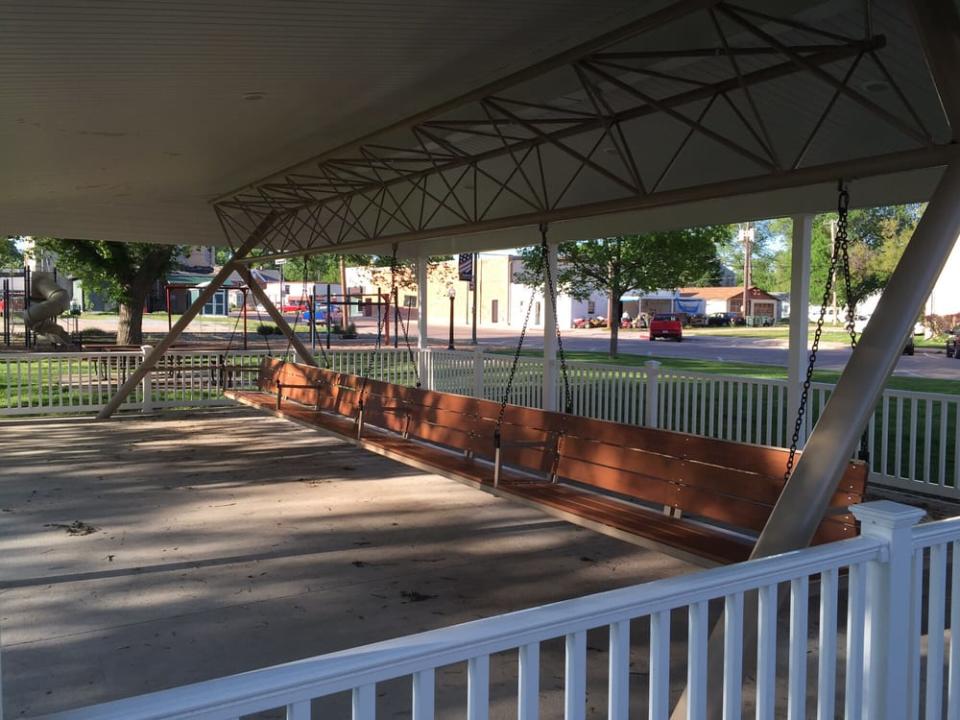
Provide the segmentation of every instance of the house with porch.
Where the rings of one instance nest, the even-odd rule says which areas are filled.
[[[702,301],[704,308],[703,312],[708,315],[723,312],[743,314],[744,288],[725,286],[723,287],[694,287],[680,288],[677,292],[678,297],[684,300],[693,300]],[[748,291],[746,315],[769,319],[775,323],[782,318],[782,299],[753,285]]]

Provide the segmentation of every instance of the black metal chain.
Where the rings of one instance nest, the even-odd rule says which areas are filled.
[[[394,252],[393,261],[391,269],[391,290],[396,310],[397,325],[402,329],[408,358],[413,368],[415,380],[415,387],[420,388],[421,386],[418,363],[411,346],[408,328],[408,323],[404,321],[399,302],[399,289],[396,285],[395,277],[396,265],[396,252]],[[425,334],[426,330],[424,327],[423,331]],[[420,312],[422,316],[422,307]]]
[[[303,300],[307,294],[307,265],[308,257],[305,253],[303,260],[304,264],[303,269],[303,277],[301,293],[301,301],[297,306],[294,323],[291,329],[291,336],[288,340],[287,347],[284,356],[290,356],[293,343],[293,338],[296,334],[298,325],[300,320],[301,312],[300,308]],[[283,310],[282,301],[280,311],[282,317]],[[281,293],[281,301],[282,299],[282,291]]]
[[[519,338],[511,364],[510,370],[504,392],[501,401],[495,426],[494,435],[495,446],[499,449],[501,438],[501,430],[506,408],[512,392],[512,388],[528,327],[531,311],[536,295],[536,288],[532,288]]]
[[[541,234],[541,257],[545,270],[545,281],[550,291],[556,329],[556,335],[558,342],[558,353],[561,365],[564,386],[565,410],[567,414],[572,413],[572,395],[570,389],[567,371],[567,367],[562,345],[562,340],[556,313],[556,293],[553,284],[552,272],[549,267],[549,246],[547,240],[547,227],[544,223],[539,227]],[[537,292],[535,286],[531,291],[518,342],[515,350],[503,396],[500,405],[494,433],[495,446],[500,448],[501,438],[501,430],[506,408],[509,402],[528,327],[531,312]]]
[[[360,365],[360,375],[365,378],[373,368],[375,358],[381,347],[382,335],[385,321],[388,322],[389,308],[389,301],[386,310],[378,314],[377,329],[374,351],[370,356],[370,361],[365,371],[362,355]],[[391,280],[391,291],[394,286],[395,280],[394,280],[397,252],[397,245],[393,244],[390,262]],[[378,292],[377,302],[379,307],[381,307],[382,297]]]
[[[838,196],[838,220],[836,242],[831,257],[821,305],[800,398],[784,476],[785,481],[789,480],[792,473],[805,417],[813,375],[827,311],[833,288],[833,280],[841,254],[847,255],[847,210],[850,196],[841,181]]]
[[[539,228],[541,235],[541,256],[545,271],[545,281],[550,294],[551,306],[555,328],[555,332],[564,391],[564,414],[572,414],[573,408],[572,395],[568,376],[568,372],[557,311],[557,295],[549,260],[549,248],[547,240],[547,232],[548,228],[546,224],[541,224]]]
[[[840,251],[846,301],[846,330],[850,338],[851,351],[856,349],[858,341],[855,325],[856,308],[854,300],[849,260],[848,221],[848,212],[849,196],[841,181],[836,238],[837,246]],[[869,447],[869,429],[865,428],[860,440],[858,459],[868,462],[870,458]]]

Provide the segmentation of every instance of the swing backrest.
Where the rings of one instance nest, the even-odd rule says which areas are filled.
[[[493,461],[495,457],[494,432],[500,405],[491,401],[368,380],[364,395],[364,422],[407,435],[411,438],[472,454],[476,458]],[[502,462],[524,471],[540,473],[550,472],[555,462],[561,419],[548,413],[516,406],[508,406],[504,414],[502,434],[510,439],[502,445]]]
[[[784,486],[783,474],[788,453],[786,449],[730,442],[656,429],[637,427],[586,418],[569,417],[560,443],[558,477],[671,508],[684,514],[701,517],[736,528],[757,532],[763,528]],[[823,542],[855,536],[855,521],[845,508],[861,501],[866,487],[868,468],[864,462],[850,461],[831,499],[832,512],[822,521],[816,540]]]
[[[507,405],[501,426],[502,447],[501,458],[504,467],[542,478],[547,476],[618,495],[677,514],[697,517],[753,533],[762,529],[784,485],[783,474],[788,453],[786,449],[745,444]],[[260,388],[275,395],[280,384],[282,398],[356,420],[363,400],[363,423],[444,449],[468,453],[480,460],[494,461],[495,453],[493,437],[501,404],[475,398],[402,386],[265,358],[260,375]],[[831,511],[821,524],[814,541],[823,543],[856,535],[856,524],[845,508],[862,500],[869,471],[865,463],[850,461],[831,500]]]

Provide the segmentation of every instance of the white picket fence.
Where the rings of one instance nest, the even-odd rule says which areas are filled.
[[[192,685],[57,714],[49,720],[157,720],[193,718],[229,720],[269,710],[285,712],[287,720],[303,720],[337,714],[329,704],[337,693],[351,693],[353,720],[375,720],[379,697],[406,681],[412,720],[432,720],[436,714],[438,679],[443,678],[443,716],[483,720],[512,713],[503,707],[503,685],[513,688],[508,699],[520,720],[536,720],[543,709],[541,675],[563,673],[563,718],[585,720],[588,682],[600,675],[606,689],[591,685],[591,698],[605,695],[608,720],[627,720],[628,716],[667,720],[680,684],[687,686],[687,719],[705,719],[708,704],[722,703],[725,719],[736,720],[752,708],[756,718],[807,717],[887,720],[956,718],[960,712],[960,643],[947,632],[960,622],[960,602],[946,603],[960,594],[960,518],[917,526],[923,511],[882,500],[853,508],[863,527],[858,538],[543,606]],[[722,635],[710,652],[723,666],[707,687],[711,618],[719,618]],[[541,649],[553,640],[564,645],[563,668],[541,667]],[[785,647],[778,648],[778,626],[789,630]],[[497,706],[491,702],[491,678],[498,679]],[[811,624],[811,610],[820,617]]]
[[[785,381],[677,371],[650,364],[632,367],[573,362],[568,369],[573,414],[755,444],[789,446],[794,422],[787,415],[787,385]],[[873,483],[960,499],[960,396],[887,389],[867,428]],[[108,352],[104,353],[41,353],[0,355],[0,415],[87,413],[98,410],[142,360],[143,352]],[[337,371],[366,374],[393,383],[413,385],[419,376],[425,388],[499,401],[504,394],[513,358],[505,354],[438,350],[414,351],[414,363],[405,350],[335,350],[326,355],[331,367]],[[122,406],[125,411],[224,404],[223,387],[252,388],[263,351],[224,354],[210,351],[170,351],[160,366]],[[522,356],[512,388],[510,402],[531,407],[543,407],[543,359]],[[833,390],[832,384],[813,384],[805,431],[810,432]],[[559,387],[557,407],[565,406]]]

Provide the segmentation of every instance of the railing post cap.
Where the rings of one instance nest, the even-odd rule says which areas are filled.
[[[860,522],[864,529],[868,526],[887,529],[896,529],[915,525],[927,514],[924,510],[903,504],[887,500],[879,500],[851,506],[850,511]]]

